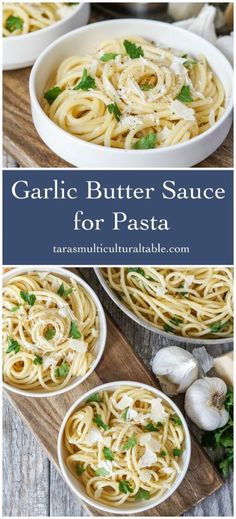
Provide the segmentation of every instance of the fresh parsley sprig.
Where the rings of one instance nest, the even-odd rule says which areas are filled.
[[[78,84],[72,89],[75,90],[79,90],[79,89],[87,91],[90,89],[95,89],[96,87],[96,83],[94,78],[89,75],[86,68],[84,68],[83,71],[82,77]]]
[[[135,43],[128,40],[124,40],[123,44],[124,44],[125,49],[130,58],[133,59],[139,58],[144,56],[144,52],[141,46],[137,46]]]

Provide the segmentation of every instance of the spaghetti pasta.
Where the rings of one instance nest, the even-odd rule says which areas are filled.
[[[196,60],[184,53],[161,47],[136,35],[107,41],[100,45],[94,53],[86,56],[72,56],[64,60],[53,74],[46,86],[42,103],[43,109],[52,121],[66,131],[86,141],[104,146],[124,149],[144,149],[171,146],[191,139],[209,129],[224,114],[225,96],[223,85],[211,69],[205,57],[201,55]]]
[[[146,388],[139,385],[135,386],[128,386],[124,385],[113,391],[101,391],[90,396],[84,405],[80,407],[71,415],[66,424],[64,434],[66,464],[73,475],[78,478],[89,497],[93,498],[97,501],[117,508],[124,503],[146,500],[156,497],[161,497],[173,484],[177,476],[181,472],[183,453],[185,449],[185,435],[181,420],[167,402],[163,400]]]
[[[2,17],[3,31],[3,36],[6,37],[17,36],[33,32],[47,27],[59,21],[70,14],[73,3],[69,8],[69,4],[52,2],[54,3],[39,2],[31,3],[9,3],[3,3],[3,13]]]
[[[99,323],[96,305],[87,291],[72,278],[66,281],[58,275],[53,273],[32,271],[24,274],[17,275],[9,279],[3,289],[3,375],[4,381],[13,386],[26,390],[44,390],[51,391],[65,387],[74,377],[82,376],[90,369],[95,357],[95,347],[99,331]]]
[[[231,268],[189,268],[151,267],[141,266],[143,267],[105,268],[101,269],[108,285],[124,304],[128,308],[143,321],[151,324],[158,329],[186,337],[211,339],[232,337],[233,333],[233,273]]]

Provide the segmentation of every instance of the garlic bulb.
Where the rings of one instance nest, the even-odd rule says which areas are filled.
[[[185,410],[190,419],[199,427],[205,431],[212,431],[220,427],[223,427],[227,422],[229,418],[229,414],[224,407],[224,403],[227,391],[227,387],[224,381],[216,377],[207,377],[196,380],[188,389],[185,396]]]
[[[152,369],[159,381],[162,389],[167,395],[175,395],[183,392],[198,378],[198,364],[193,355],[180,347],[175,346],[172,346],[161,349],[155,356],[152,365]]]
[[[168,14],[171,15],[174,20],[182,20],[187,19],[187,18],[196,16],[204,5],[204,3],[190,3],[192,2],[184,3],[179,3],[181,2],[174,3],[172,2],[168,4]]]

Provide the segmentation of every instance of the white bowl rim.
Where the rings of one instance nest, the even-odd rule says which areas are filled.
[[[212,339],[196,338],[184,337],[180,336],[173,333],[167,332],[156,327],[135,315],[134,312],[124,305],[122,301],[120,301],[116,295],[108,285],[106,281],[101,272],[101,267],[94,267],[95,273],[104,290],[111,299],[120,309],[123,312],[139,325],[152,332],[160,335],[170,340],[175,341],[182,343],[200,345],[212,345],[227,343],[232,343],[235,337],[231,337]],[[111,267],[116,267],[116,265],[111,265]]]
[[[71,277],[87,291],[92,298],[98,311],[100,328],[99,341],[101,342],[99,351],[97,356],[89,370],[81,377],[76,377],[72,383],[60,389],[56,389],[52,391],[38,392],[30,390],[18,388],[9,384],[2,380],[2,384],[4,388],[12,392],[26,397],[45,398],[58,396],[71,390],[78,386],[86,380],[96,368],[99,363],[104,352],[107,336],[107,326],[105,313],[102,305],[97,295],[93,289],[86,281],[73,272],[70,271],[63,267],[31,266],[26,267],[22,266],[22,267],[13,268],[2,275],[2,284],[13,276],[26,272],[36,271],[37,272],[43,271],[57,273],[65,277]]]
[[[89,390],[76,400],[68,410],[61,424],[58,436],[57,449],[59,463],[64,479],[77,496],[88,504],[100,510],[114,514],[126,515],[139,513],[158,506],[167,499],[175,492],[182,482],[187,472],[189,466],[191,455],[191,439],[189,429],[186,420],[181,411],[174,401],[159,389],[150,385],[144,383],[127,380],[121,380],[99,385]],[[168,402],[171,407],[181,419],[185,434],[185,440],[186,444],[185,449],[185,458],[181,472],[169,490],[158,500],[153,499],[152,503],[149,502],[139,506],[135,509],[128,508],[117,509],[108,505],[104,505],[87,496],[82,495],[78,489],[70,480],[66,472],[62,452],[62,445],[64,429],[67,421],[73,411],[87,399],[91,394],[105,390],[109,390],[120,386],[127,386],[140,387],[147,389]]]
[[[31,71],[29,79],[29,88],[31,100],[41,113],[41,114],[54,131],[58,131],[63,136],[67,135],[75,144],[81,142],[90,149],[91,146],[99,150],[103,147],[104,153],[108,153],[106,150],[112,151],[112,153],[120,154],[127,153],[125,154],[141,155],[152,152],[157,153],[157,155],[166,153],[171,149],[181,149],[189,146],[193,143],[201,142],[204,137],[209,135],[215,131],[227,118],[230,115],[233,108],[233,87],[231,90],[231,94],[228,100],[228,103],[222,116],[211,128],[191,139],[187,141],[166,147],[143,150],[125,149],[120,149],[112,147],[98,145],[82,139],[64,130],[53,122],[46,114],[42,108],[37,98],[35,90],[35,80],[39,67],[40,69],[41,62],[50,50],[68,38],[69,38],[79,32],[84,32],[91,29],[95,26],[114,25],[121,22],[125,25],[129,25],[131,23],[140,23],[155,24],[163,26],[174,27],[174,30],[180,31],[183,35],[186,34],[191,35],[194,39],[204,41],[205,45],[209,46],[225,60],[225,66],[228,67],[233,82],[233,70],[231,65],[222,52],[209,42],[200,36],[187,30],[168,23],[155,20],[141,19],[131,19],[115,19],[88,24],[65,34],[49,45],[40,55],[36,60]]]
[[[86,2],[80,2],[75,8],[74,6],[73,12],[60,20],[57,21],[51,25],[35,31],[30,32],[25,34],[12,36],[7,38],[3,38],[3,42],[14,41],[19,41],[19,36],[21,42],[30,38],[35,38],[40,32],[40,35],[43,30],[43,33],[48,32],[54,28],[56,26],[57,27],[61,25],[66,21],[73,17],[74,13],[78,11],[85,5],[88,3]],[[56,3],[62,3],[60,2],[53,2]]]

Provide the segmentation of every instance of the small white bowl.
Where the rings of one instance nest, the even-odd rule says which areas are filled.
[[[38,267],[24,267],[14,268],[7,272],[3,276],[3,286],[13,277],[29,272],[36,271],[42,271],[51,272],[59,275],[62,279],[67,280],[73,278],[77,284],[82,286],[91,297],[95,304],[98,312],[99,324],[99,334],[94,349],[96,357],[93,362],[89,370],[82,377],[80,376],[73,378],[66,387],[60,389],[51,391],[37,390],[25,390],[11,385],[3,381],[3,387],[14,393],[28,397],[45,397],[56,396],[71,390],[79,385],[90,376],[100,361],[104,351],[106,342],[107,332],[106,317],[102,306],[96,294],[90,286],[81,278],[75,274],[63,268],[55,267],[46,267],[42,266]]]
[[[109,286],[101,271],[99,267],[93,267],[97,277],[105,291],[111,299],[120,309],[122,311],[134,321],[141,326],[152,332],[160,335],[170,340],[174,340],[181,343],[199,345],[211,345],[213,346],[217,344],[229,343],[233,343],[233,337],[225,337],[214,339],[198,338],[181,336],[173,333],[167,332],[158,328],[151,323],[147,322],[143,319],[138,316],[120,300],[116,294]]]
[[[32,65],[44,49],[46,48],[59,37],[66,33],[84,25],[88,22],[90,14],[90,3],[81,3],[77,6],[72,6],[70,15],[52,25],[47,27],[27,34],[3,38],[3,70],[9,70],[20,69]]]
[[[161,391],[156,388],[139,382],[129,381],[117,381],[98,386],[87,392],[72,405],[65,416],[61,425],[58,438],[58,455],[60,467],[64,478],[67,483],[79,498],[83,500],[91,506],[110,514],[121,514],[119,515],[140,513],[157,506],[168,499],[178,488],[185,476],[189,465],[191,454],[191,440],[188,427],[184,417],[175,403]],[[147,501],[140,503],[125,503],[118,508],[103,504],[88,496],[84,488],[77,479],[69,470],[65,462],[66,454],[66,450],[64,444],[64,430],[67,422],[72,413],[79,407],[85,404],[86,399],[95,392],[106,391],[112,391],[122,386],[135,386],[144,388],[150,391],[155,395],[166,401],[170,405],[182,422],[185,435],[185,450],[183,454],[183,460],[182,469],[169,490],[162,497],[154,497]]]
[[[57,155],[75,166],[82,168],[121,168],[190,167],[202,161],[219,147],[226,137],[230,129],[232,121],[232,107],[233,103],[232,92],[232,68],[228,61],[218,49],[202,38],[190,32],[170,24],[155,21],[136,19],[123,19],[95,23],[82,28],[64,36],[50,46],[37,60],[32,70],[30,78],[30,91],[32,115],[36,129],[42,139]],[[41,107],[41,102],[48,79],[62,61],[70,56],[77,54],[82,56],[94,51],[98,44],[108,39],[112,39],[129,35],[138,35],[176,50],[183,50],[194,56],[203,53],[206,57],[212,69],[223,83],[228,103],[225,112],[219,121],[211,128],[202,134],[188,141],[172,146],[146,150],[126,150],[107,147],[87,142],[66,132],[49,119]]]

